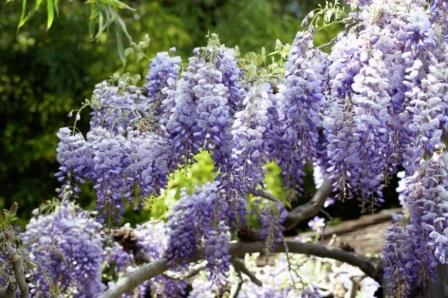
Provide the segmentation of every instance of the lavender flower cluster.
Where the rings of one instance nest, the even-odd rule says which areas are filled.
[[[280,114],[279,113],[279,95],[274,94],[271,83],[264,82],[254,86],[249,90],[248,94],[243,103],[244,109],[236,113],[232,129],[232,152],[230,164],[232,176],[234,180],[232,187],[239,190],[239,193],[245,194],[254,189],[262,182],[263,174],[263,165],[273,157],[278,156],[277,143],[279,139],[279,134],[278,130]]]
[[[298,32],[291,47],[286,65],[286,71],[282,93],[281,101],[281,105],[279,113],[285,118],[280,121],[280,143],[282,147],[277,157],[277,160],[282,169],[282,174],[287,185],[300,191],[303,175],[303,166],[307,161],[311,161],[317,157],[317,146],[319,139],[319,128],[321,125],[321,118],[320,114],[322,106],[325,102],[324,90],[325,86],[325,75],[327,64],[326,60],[327,58],[324,53],[313,47],[313,35],[309,32],[306,33]]]
[[[225,277],[230,265],[230,258],[228,249],[229,239],[227,222],[228,218],[228,205],[226,201],[222,199],[223,193],[218,182],[211,182],[205,184],[197,189],[194,194],[188,195],[185,191],[179,202],[174,206],[167,225],[167,231],[169,236],[166,256],[171,264],[185,265],[193,257],[197,256],[202,243],[205,248],[205,253],[207,261],[207,268],[210,274],[210,278],[218,283],[222,282],[222,277]]]
[[[31,275],[30,293],[34,297],[54,297],[66,293],[70,293],[75,297],[91,297],[96,296],[104,290],[104,286],[101,280],[103,253],[103,227],[86,212],[81,210],[68,201],[63,201],[52,214],[41,215],[36,218],[32,218],[23,235],[23,241],[27,243],[31,260],[37,265]]]
[[[61,165],[57,177],[66,183],[75,183],[77,189],[77,185],[86,181],[91,181],[97,196],[97,207],[101,212],[103,219],[124,212],[124,198],[131,200],[135,195],[135,185],[140,189],[136,197],[140,198],[159,191],[161,187],[165,185],[170,166],[170,149],[166,139],[153,133],[134,131],[128,131],[126,135],[114,133],[103,128],[99,127],[90,130],[85,140],[81,133],[72,134],[69,128],[62,128],[57,135],[60,139],[57,158]]]
[[[63,127],[58,134],[60,141],[57,151],[60,170],[57,175],[63,184],[63,191],[77,191],[80,184],[91,180],[97,195],[99,210],[123,213],[124,201],[155,194],[166,184],[168,172],[188,162],[194,154],[204,149],[211,152],[220,172],[216,180],[199,187],[191,193],[184,191],[172,211],[167,224],[168,241],[165,253],[171,264],[182,265],[201,250],[205,251],[211,280],[220,282],[229,270],[228,249],[229,236],[245,220],[246,195],[263,186],[263,164],[274,160],[280,167],[285,185],[300,194],[305,164],[312,161],[319,170],[319,177],[331,179],[335,190],[342,197],[358,197],[363,206],[370,209],[383,203],[383,186],[402,166],[405,172],[399,189],[401,201],[406,210],[406,219],[397,220],[395,226],[388,231],[384,253],[387,265],[386,276],[394,277],[390,289],[408,296],[419,281],[428,281],[437,265],[445,263],[448,238],[446,221],[447,163],[445,143],[448,136],[448,26],[444,17],[448,10],[447,1],[434,0],[428,4],[423,0],[371,0],[350,2],[355,9],[350,15],[354,25],[338,35],[333,42],[331,53],[325,54],[313,45],[313,32],[298,33],[290,49],[283,76],[271,80],[264,78],[250,82],[244,81],[244,73],[239,67],[234,51],[216,43],[195,50],[184,72],[180,72],[180,59],[165,52],[157,54],[151,64],[144,88],[121,82],[115,85],[103,82],[96,87],[92,103],[91,126],[86,138],[80,133]],[[262,237],[269,243],[279,241],[282,236],[282,225],[286,212],[283,206],[262,209],[259,215]]]
[[[209,62],[197,54],[190,59],[188,68],[177,85],[174,110],[167,124],[167,129],[172,142],[176,160],[180,163],[185,162],[201,149],[206,149],[213,152],[215,161],[220,165],[224,165],[228,158],[228,149],[230,137],[231,118],[228,97],[229,90],[223,83],[223,76],[222,72]]]

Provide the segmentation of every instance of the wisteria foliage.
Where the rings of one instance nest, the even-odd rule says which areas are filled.
[[[313,45],[313,28],[297,34],[282,65],[283,69],[275,75],[248,80],[239,65],[238,52],[218,43],[214,35],[206,47],[195,49],[182,71],[182,60],[171,51],[157,54],[151,62],[144,86],[135,86],[124,80],[103,82],[96,86],[91,102],[90,127],[85,135],[73,127],[60,128],[57,156],[60,167],[56,175],[61,182],[60,192],[63,202],[56,212],[32,219],[23,238],[31,243],[30,254],[38,266],[32,277],[32,294],[48,296],[54,287],[80,297],[100,292],[104,287],[99,279],[101,259],[114,260],[118,274],[134,269],[134,257],[117,245],[108,245],[103,255],[103,234],[99,231],[105,219],[114,219],[118,224],[127,204],[140,208],[143,198],[160,194],[167,182],[169,174],[177,168],[192,162],[192,157],[203,149],[211,153],[216,165],[217,178],[191,190],[183,189],[172,209],[163,231],[153,231],[149,225],[138,226],[136,230],[139,248],[151,261],[165,257],[177,273],[186,273],[189,260],[204,252],[209,282],[214,292],[225,291],[231,270],[230,243],[247,223],[247,197],[263,188],[263,166],[270,161],[279,165],[285,186],[300,197],[305,164],[315,164],[315,175],[331,181],[337,198],[358,198],[364,209],[373,209],[384,203],[383,188],[401,168],[399,192],[404,214],[396,217],[394,224],[387,232],[384,250],[386,290],[394,297],[412,297],[416,289],[429,284],[438,265],[446,263],[448,250],[448,158],[446,144],[448,128],[448,5],[446,0],[372,0],[368,1],[349,1],[352,8],[346,28],[332,41],[330,53],[325,53]],[[284,222],[287,216],[287,208],[280,202],[260,205],[254,234],[265,240],[267,249],[282,242]],[[79,193],[80,185],[90,181],[97,196],[98,223],[68,203],[67,198]],[[167,295],[186,295],[186,284],[163,274],[139,287],[143,298],[149,291]],[[266,289],[259,297],[289,297],[288,290]],[[319,297],[319,291],[311,286],[302,292],[302,297]],[[198,297],[210,290],[202,285],[191,290],[191,297]],[[162,241],[154,234],[167,234]]]

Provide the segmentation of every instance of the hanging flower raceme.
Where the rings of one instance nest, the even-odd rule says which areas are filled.
[[[203,68],[198,71],[199,79],[197,85],[193,87],[192,91],[197,99],[196,116],[197,114],[193,128],[193,138],[194,148],[202,148],[212,152],[214,160],[219,166],[223,166],[227,165],[230,153],[231,137],[230,130],[232,123],[228,102],[228,94],[224,85],[220,82],[222,79],[222,73],[217,70]]]
[[[63,183],[61,194],[66,191],[65,187],[71,188],[74,183],[75,187],[74,190],[79,191],[77,183],[82,184],[87,179],[91,177],[93,166],[93,153],[85,139],[81,133],[77,133],[73,134],[69,128],[65,127],[60,129],[57,135],[60,141],[56,150],[57,152],[57,160],[60,164],[59,171],[55,174],[59,181]]]
[[[382,183],[384,179],[384,175],[388,169],[388,165],[389,157],[392,153],[391,141],[391,131],[388,125],[388,111],[391,99],[388,93],[387,69],[383,60],[383,56],[381,50],[372,50],[370,58],[363,66],[355,77],[352,86],[354,93],[351,98],[353,106],[353,131],[354,143],[352,144],[358,151],[359,158],[356,169],[352,164],[351,179],[351,184],[361,196],[363,202],[376,198],[376,203],[382,203]]]
[[[323,163],[326,167],[326,171],[333,182],[336,189],[345,197],[350,195],[352,191],[351,180],[353,171],[359,166],[367,166],[360,158],[358,148],[352,145],[356,142],[354,137],[353,120],[353,114],[351,98],[353,91],[351,87],[354,81],[354,77],[359,73],[362,66],[365,62],[365,58],[361,56],[361,50],[366,47],[354,33],[347,33],[346,35],[340,36],[338,42],[335,44],[329,57],[330,63],[328,70],[329,80],[329,89],[328,93],[327,104],[324,110],[324,116],[323,123],[327,152]]]
[[[217,242],[221,245],[226,245],[228,238],[226,228],[228,206],[226,201],[222,199],[224,194],[217,182],[209,182],[200,187],[192,194],[183,193],[179,202],[174,206],[167,225],[168,239],[168,246],[166,251],[166,255],[170,263],[183,265],[187,264],[190,258],[197,256],[202,246],[205,245],[207,259],[210,263],[208,267],[211,274],[210,278],[216,278],[221,276],[228,268],[228,254],[221,249],[215,254],[210,254],[212,247],[216,248]],[[225,246],[221,248],[225,250]]]
[[[63,201],[53,213],[32,218],[23,235],[23,240],[28,244],[31,259],[36,265],[31,277],[31,295],[38,297],[53,297],[67,295],[75,297],[94,297],[99,295],[104,287],[101,281],[101,266],[103,259],[103,237],[102,226],[97,222],[86,212],[81,210],[68,201]]]
[[[448,212],[448,182],[446,178],[448,175],[448,153],[444,152],[440,153],[436,151],[430,159],[421,162],[419,170],[411,176],[405,177],[398,189],[402,203],[405,206],[409,209],[410,219],[410,224],[414,226],[420,233],[419,237],[426,243],[427,249],[432,250],[430,267],[434,267],[437,263],[444,264],[447,262],[448,248],[448,220],[446,216]]]
[[[405,111],[409,118],[408,128],[412,137],[405,149],[404,166],[408,174],[413,173],[418,167],[419,161],[426,155],[431,155],[437,145],[441,144],[443,124],[446,123],[446,114],[448,101],[444,93],[448,89],[448,85],[444,76],[447,64],[446,51],[446,44],[437,42],[441,40],[431,26],[428,15],[421,7],[417,7],[410,14],[402,37],[406,43],[405,50],[403,54],[407,66],[404,84],[407,88],[405,95],[405,100],[408,104]]]
[[[127,137],[121,134],[117,135],[102,128],[93,128],[87,135],[87,140],[79,133],[72,135],[68,128],[62,128],[58,134],[60,141],[58,148],[58,160],[60,164],[60,170],[57,174],[58,178],[64,182],[62,193],[73,188],[73,182],[80,183],[92,181],[97,197],[97,207],[102,218],[109,218],[117,213],[121,214],[124,209],[124,199],[132,200],[134,196],[141,198],[158,192],[166,184],[168,172],[171,168],[171,148],[166,139],[154,133],[131,130],[127,132]],[[74,190],[79,191],[76,183]],[[69,178],[73,178],[71,182]]]
[[[231,173],[234,183],[231,188],[235,189],[241,194],[245,194],[254,189],[262,182],[263,174],[263,165],[278,156],[279,140],[279,118],[283,116],[279,112],[280,94],[274,94],[270,83],[263,83],[252,87],[244,101],[244,109],[236,114],[234,123],[232,129],[233,140],[231,164]]]
[[[96,193],[97,199],[97,208],[100,210],[102,218],[109,219],[116,218],[117,213],[121,215],[124,210],[123,198],[132,199],[133,183],[128,181],[127,176],[127,169],[130,164],[129,156],[130,154],[130,145],[127,139],[121,135],[115,135],[108,131],[102,128],[97,128],[90,131],[87,135],[87,140],[91,147],[94,155],[93,160],[93,167],[91,175],[91,179],[94,185],[93,187]]]
[[[167,52],[160,52],[155,56],[151,62],[146,79],[146,87],[148,94],[148,99],[151,106],[152,116],[158,121],[166,121],[166,118],[169,117],[174,104],[173,98],[168,95],[174,91],[181,67],[181,58],[177,56],[173,57]]]
[[[286,75],[284,85],[282,89],[281,108],[285,118],[281,124],[282,142],[278,145],[284,145],[281,149],[285,151],[281,154],[278,154],[277,159],[279,164],[282,169],[282,173],[288,186],[297,189],[301,188],[303,174],[303,166],[306,161],[313,160],[316,156],[316,150],[319,137],[318,129],[321,125],[320,110],[325,101],[322,87],[325,79],[324,75],[326,66],[326,56],[318,50],[313,48],[312,34],[299,32],[296,37],[291,47],[286,66]]]
[[[205,258],[207,262],[206,268],[209,273],[209,278],[217,287],[224,285],[226,280],[227,275],[230,268],[230,259],[229,248],[230,236],[227,225],[224,223],[220,223],[217,228],[213,229],[209,233],[206,237],[205,244]]]
[[[418,33],[425,28],[429,28],[424,21],[427,15],[417,3],[411,4],[412,12],[398,1],[387,2],[382,0],[377,0],[362,9],[359,16],[363,21],[362,30],[354,32],[350,31],[336,43],[330,56],[331,64],[329,68],[330,89],[324,124],[327,147],[327,171],[333,179],[336,187],[340,189],[344,195],[359,195],[364,205],[382,203],[382,184],[389,176],[394,175],[401,162],[405,164],[416,159],[405,152],[416,135],[412,130],[415,113],[410,110],[413,104],[411,92],[418,91],[419,79],[409,82],[409,73],[413,72],[413,80],[417,72],[410,71],[415,62],[408,59],[432,44],[429,33]]]
[[[148,73],[146,79],[147,80],[146,85],[148,96],[151,102],[158,99],[161,94],[162,90],[167,86],[169,81],[172,80],[176,81],[178,77],[180,69],[181,58],[177,56],[172,58],[168,52],[159,52],[152,60],[150,64]]]
[[[242,105],[246,92],[242,84],[243,74],[242,70],[238,67],[237,62],[235,56],[235,50],[221,46],[217,51],[218,53],[216,57],[215,62],[216,67],[222,74],[221,81],[228,91],[228,102],[230,109],[231,114],[234,115],[238,111],[242,110]]]
[[[148,98],[143,93],[143,89],[138,87],[129,85],[124,82],[119,82],[117,87],[107,82],[103,82],[96,85],[93,96],[91,105],[92,109],[90,123],[90,129],[100,127],[115,133],[122,133],[130,127],[135,127],[142,124],[138,122],[150,122],[150,107]],[[145,125],[154,125],[152,122]]]
[[[129,155],[127,159],[129,163],[125,170],[125,178],[128,184],[138,186],[138,197],[142,198],[152,194],[157,194],[162,187],[166,185],[168,174],[171,167],[171,149],[168,142],[165,138],[153,133],[133,131],[128,133]]]
[[[416,249],[419,245],[412,230],[407,227],[402,215],[394,215],[394,220],[393,225],[388,228],[385,233],[385,242],[382,254],[385,262],[384,275],[385,285],[388,293],[391,297],[404,298],[409,297],[419,278],[418,274],[422,265],[420,261],[415,255]]]
[[[446,216],[448,209],[448,184],[446,180],[448,173],[448,154],[444,152],[434,154],[429,160],[422,161],[414,175],[405,177],[400,182],[399,189],[401,202],[409,214],[406,222],[402,217],[398,217],[393,225],[386,234],[386,243],[383,250],[383,255],[385,259],[385,277],[388,289],[394,297],[410,297],[412,291],[428,283],[434,276],[437,265],[447,263],[448,243],[448,222]]]
[[[432,0],[430,4],[430,15],[432,23],[436,24],[440,29],[443,37],[446,43],[448,40],[448,25],[446,21],[446,17],[448,14],[448,1],[446,0]]]
[[[174,148],[175,159],[179,162],[187,160],[201,149],[207,149],[212,151],[216,162],[220,165],[224,164],[228,158],[230,138],[230,131],[231,121],[228,103],[228,97],[227,88],[221,83],[222,79],[222,73],[202,58],[197,55],[189,59],[191,60],[187,71],[179,81],[177,85],[175,96],[175,104],[173,112],[167,124],[167,129]]]

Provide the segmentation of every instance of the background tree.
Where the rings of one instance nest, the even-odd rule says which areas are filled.
[[[23,1],[8,1],[0,3],[0,98],[2,106],[0,110],[0,185],[0,207],[15,201],[22,202],[19,215],[25,219],[33,207],[48,199],[57,185],[53,175],[57,168],[55,161],[56,130],[67,122],[66,115],[73,109],[78,108],[85,98],[89,98],[95,84],[110,77],[116,71],[129,71],[144,76],[150,59],[156,52],[176,46],[177,53],[184,57],[189,56],[194,46],[205,44],[205,35],[210,31],[218,33],[223,42],[231,46],[238,45],[242,53],[259,50],[264,47],[271,51],[277,38],[285,43],[291,40],[300,26],[300,21],[305,13],[314,8],[322,1],[278,1],[252,0],[243,2],[231,0],[168,1],[134,1],[127,4],[135,10],[111,8],[125,23],[130,36],[138,44],[147,33],[151,41],[142,56],[134,54],[125,58],[127,62],[124,66],[117,56],[124,56],[124,49],[130,46],[130,41],[116,22],[99,31],[99,17],[94,17],[90,24],[92,7],[103,2],[94,2],[90,5],[75,1],[50,2],[58,5],[57,12],[53,5],[53,19],[51,23],[47,22],[49,9],[46,0],[42,2],[37,10],[32,9],[37,2],[28,1],[20,29],[16,29],[20,22]],[[86,127],[84,116],[80,127]]]

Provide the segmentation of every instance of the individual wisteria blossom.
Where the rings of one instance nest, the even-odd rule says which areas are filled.
[[[207,235],[217,228],[217,225],[222,221],[226,222],[228,205],[224,199],[224,194],[218,182],[210,182],[198,187],[194,193],[189,196],[184,189],[180,199],[173,208],[167,224],[168,242],[166,253],[167,258],[171,264],[185,265],[190,257],[196,256],[202,246],[203,242]]]
[[[31,296],[36,297],[53,297],[61,295],[73,295],[73,297],[96,297],[104,288],[101,279],[101,275],[103,256],[103,245],[104,237],[101,225],[92,218],[90,214],[80,209],[68,201],[64,201],[51,214],[43,214],[31,219],[22,238],[28,245],[31,260],[37,265],[30,277]]]
[[[125,82],[119,82],[117,86],[105,81],[96,85],[93,95],[91,105],[92,109],[90,123],[91,129],[100,127],[115,133],[123,133],[127,128],[137,126],[140,121],[146,120],[148,126],[153,126],[150,116],[150,107],[148,98],[144,94],[142,88],[130,85]]]
[[[180,73],[181,65],[181,58],[177,56],[172,57],[169,52],[160,52],[151,61],[146,79],[146,87],[148,94],[148,103],[151,107],[152,116],[159,121],[164,121],[164,118],[169,117],[173,104],[169,94],[174,89]]]
[[[278,156],[279,137],[278,126],[281,115],[279,112],[278,100],[279,94],[274,94],[270,83],[265,82],[258,85],[253,86],[244,100],[244,109],[236,113],[234,122],[232,128],[233,143],[232,144],[231,169],[230,171],[233,177],[234,185],[231,186],[243,195],[254,189],[262,182],[263,174],[263,165]]]
[[[319,234],[322,233],[323,230],[326,225],[325,220],[326,219],[316,216],[308,222],[308,226],[314,231]]]
[[[278,160],[279,164],[282,169],[282,173],[288,186],[297,189],[301,188],[303,174],[303,166],[305,162],[313,160],[316,156],[316,150],[319,139],[319,134],[318,130],[321,124],[320,113],[321,108],[325,101],[322,86],[325,80],[324,74],[326,67],[326,56],[321,52],[313,47],[313,41],[312,34],[299,32],[296,36],[294,41],[291,47],[286,65],[286,72],[284,84],[282,91],[283,96],[280,99],[282,100],[281,111],[285,119],[281,122],[282,140],[282,154],[278,154]]]
[[[201,149],[206,149],[212,151],[216,162],[220,165],[224,164],[228,158],[230,139],[231,116],[229,109],[227,88],[221,83],[222,79],[222,73],[197,54],[190,59],[190,62],[187,70],[177,84],[175,96],[175,103],[172,114],[166,125],[171,140],[174,148],[175,159],[181,162],[187,160]]]

